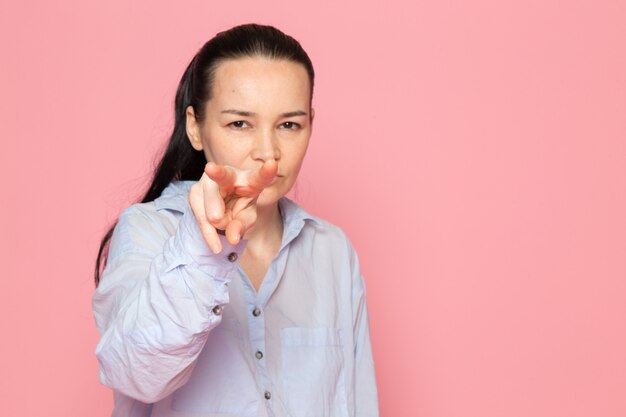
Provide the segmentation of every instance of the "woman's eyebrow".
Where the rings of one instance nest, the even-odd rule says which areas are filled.
[[[224,114],[232,114],[241,116],[248,117],[256,116],[256,113],[245,111],[233,109],[228,109],[226,110],[222,110],[221,113]]]
[[[220,111],[223,114],[232,114],[245,117],[253,117],[258,115],[253,112],[246,111],[234,109],[228,109]],[[303,111],[299,110],[297,111],[288,112],[280,115],[281,118],[286,118],[298,116],[306,116],[309,114]]]
[[[286,118],[298,116],[306,116],[309,114],[303,111],[299,110],[298,111],[294,111],[281,114],[281,117]]]

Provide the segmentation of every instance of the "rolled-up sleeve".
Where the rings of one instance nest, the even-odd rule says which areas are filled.
[[[204,241],[196,221],[188,204],[177,223],[167,226],[163,216],[151,206],[134,205],[123,212],[112,236],[107,264],[92,300],[94,314],[101,337],[96,349],[101,382],[119,392],[146,403],[155,402],[167,396],[187,381],[211,330],[220,323],[222,307],[229,302],[227,284],[245,246],[245,240],[233,247],[221,236],[223,249],[220,254],[213,254]]]

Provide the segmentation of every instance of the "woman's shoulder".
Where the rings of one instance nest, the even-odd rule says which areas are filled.
[[[162,217],[164,213],[160,212],[175,212],[182,213],[188,203],[188,193],[193,181],[173,181],[164,189],[160,196],[152,201],[147,202],[135,203],[124,209],[120,215],[120,220],[143,218],[145,219]]]
[[[129,206],[122,211],[115,226],[111,242],[111,251],[118,252],[136,251],[142,248],[152,250],[162,245],[162,241],[171,236],[175,231],[186,204],[188,204],[187,199],[188,190],[193,182],[171,182],[156,200],[146,202],[136,203]]]
[[[310,214],[291,201],[292,209],[300,213],[299,217],[303,219],[302,226],[295,240],[295,250],[296,256],[301,256],[305,258],[315,258],[319,260],[315,263],[317,270],[322,271],[325,266],[331,268],[326,276],[330,278],[336,277],[335,271],[355,278],[347,281],[340,279],[334,282],[350,282],[358,287],[362,285],[357,252],[346,232],[339,226],[328,220]],[[303,265],[307,264],[306,260]],[[289,233],[289,229],[285,230]]]
[[[316,243],[335,248],[340,247],[346,248],[350,251],[354,250],[351,242],[349,238],[342,228],[328,220],[311,214],[299,205],[291,200],[284,198],[281,201],[281,208],[287,228],[300,224],[301,228],[300,234],[306,239],[315,239]]]

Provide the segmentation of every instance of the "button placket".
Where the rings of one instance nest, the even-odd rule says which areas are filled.
[[[265,316],[264,306],[266,297],[265,290],[255,291],[249,279],[244,281],[245,297],[248,308],[246,314],[250,314],[247,321],[250,338],[251,352],[256,369],[258,377],[259,388],[263,390],[261,395],[268,401],[268,407],[271,407],[269,400],[272,398],[272,391],[273,383],[268,373],[267,364],[268,357],[266,348],[271,348],[271,346],[266,346],[267,339],[266,339]],[[272,277],[275,273],[274,268],[271,266],[265,279],[272,282]],[[243,277],[247,277],[244,270],[239,268]]]
[[[256,359],[258,369],[262,385],[266,389],[263,395],[266,400],[270,400],[272,396],[271,392],[267,389],[272,386],[271,382],[267,374],[265,359],[265,326],[261,308],[258,305],[254,307],[255,303],[251,309],[250,312],[253,317],[249,320],[249,329],[251,333],[251,339],[252,345],[256,347],[253,354]]]

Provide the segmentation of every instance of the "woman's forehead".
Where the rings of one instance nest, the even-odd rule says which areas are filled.
[[[237,104],[244,105],[265,106],[286,105],[291,106],[308,104],[310,96],[310,84],[307,72],[303,65],[284,59],[274,59],[263,57],[247,57],[243,58],[230,59],[220,63],[216,69],[212,89],[212,100],[217,105],[227,105],[231,106]]]

